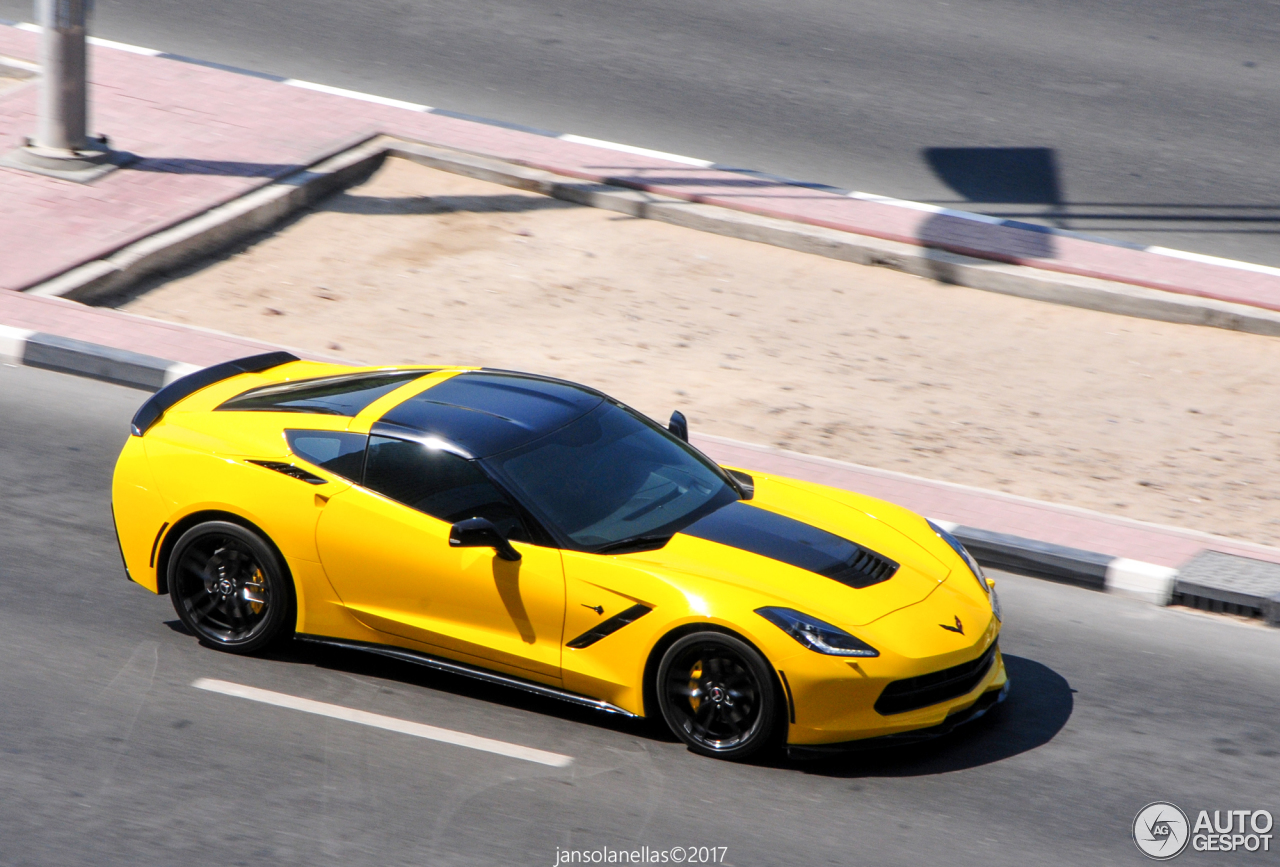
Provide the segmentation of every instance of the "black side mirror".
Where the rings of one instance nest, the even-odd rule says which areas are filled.
[[[454,523],[451,528],[449,542],[450,547],[490,547],[495,549],[498,557],[510,561],[517,561],[521,559],[521,555],[490,520],[479,517],[474,517]]]
[[[670,418],[668,429],[670,432],[685,442],[689,441],[688,423],[684,414],[677,410],[673,412]]]

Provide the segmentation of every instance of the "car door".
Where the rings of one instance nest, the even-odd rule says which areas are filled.
[[[322,565],[342,603],[370,628],[431,645],[452,657],[497,667],[541,680],[558,680],[565,600],[563,568],[560,550],[531,544],[518,512],[475,464],[449,451],[406,440],[372,435],[368,444],[363,484],[337,494],[325,506],[317,528],[317,545]],[[452,522],[472,517],[486,517],[507,534],[522,557],[519,561],[502,560],[492,548],[450,548],[449,535]]]

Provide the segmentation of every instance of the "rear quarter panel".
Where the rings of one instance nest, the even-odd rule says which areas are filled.
[[[112,509],[117,532],[129,577],[153,592],[157,592],[156,573],[151,558],[161,528],[167,520],[169,511],[160,495],[148,462],[144,444],[140,438],[131,436],[125,444],[114,470],[112,486]]]

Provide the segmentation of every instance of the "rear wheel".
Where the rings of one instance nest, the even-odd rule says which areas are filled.
[[[770,668],[758,652],[741,640],[718,632],[700,632],[680,638],[664,654],[657,673],[657,696],[662,714],[670,729],[695,752],[709,756],[738,759],[751,755],[770,742],[777,727],[778,705]]]
[[[172,601],[179,618],[197,636],[212,645],[236,653],[252,653],[260,650],[287,633],[293,606],[292,595],[277,554],[261,536],[237,524],[219,521],[200,524],[186,531],[176,543],[168,564],[168,584]]]

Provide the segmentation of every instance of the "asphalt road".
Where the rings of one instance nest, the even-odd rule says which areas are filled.
[[[699,758],[644,726],[362,655],[300,648],[275,658],[240,658],[203,648],[179,629],[169,603],[124,580],[110,525],[107,490],[114,459],[142,393],[41,370],[0,367],[0,767],[0,863],[7,865],[121,864],[556,865],[558,848],[723,846],[731,865],[858,864],[903,865],[1139,864],[1143,860],[1128,837],[1131,818],[1148,802],[1168,798],[1187,810],[1263,808],[1279,813],[1280,733],[1274,702],[1280,691],[1280,631],[1151,606],[1029,578],[998,576],[1008,622],[1002,640],[1015,689],[1000,715],[946,741],[890,755],[798,764],[779,759],[740,765]],[[194,689],[205,676],[569,755],[573,765],[555,768]],[[1213,863],[1274,863],[1277,857],[1241,853]],[[1211,864],[1188,851],[1179,861]]]
[[[1280,265],[1280,16],[1277,0],[788,0],[365,0],[296,0],[286,3],[263,0],[99,0],[93,30],[97,35],[214,61],[415,101],[476,115],[628,143],[878,194],[940,203],[1136,241]],[[0,17],[30,21],[32,0],[0,0]]]

